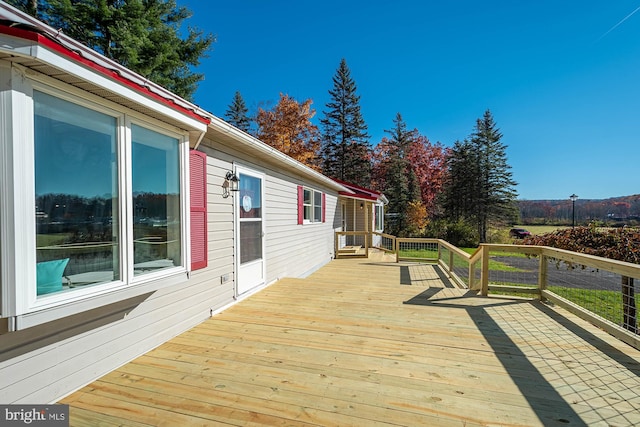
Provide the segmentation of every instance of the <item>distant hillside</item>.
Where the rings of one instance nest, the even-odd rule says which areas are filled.
[[[613,225],[621,225],[625,224],[634,225],[640,224],[640,194],[625,196],[599,200],[587,199],[578,199],[575,203],[575,216],[577,224],[584,224],[596,221],[603,222]],[[522,200],[518,202],[522,224],[570,224],[572,220],[572,203],[570,199],[564,200]]]

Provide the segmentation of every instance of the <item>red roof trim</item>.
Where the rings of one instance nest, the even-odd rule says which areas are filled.
[[[339,195],[351,198],[372,201],[377,201],[378,199],[377,197],[365,195],[360,193],[361,194],[355,193],[357,194],[341,191],[340,190]]]
[[[352,190],[359,192],[366,193],[379,196],[383,194],[382,193],[377,191],[366,188],[347,182],[338,179],[332,178],[334,181]]]
[[[0,25],[0,33],[32,41],[51,49],[61,54],[74,61],[84,65],[130,88],[180,112],[200,122],[208,125],[211,121],[211,119],[197,114],[193,111],[176,104],[170,100],[159,95],[145,87],[123,77],[115,71],[109,69],[83,57],[78,53],[63,46],[55,41],[36,32],[14,27],[4,25]]]
[[[336,182],[342,185],[353,192],[338,191],[340,195],[353,198],[373,201],[377,201],[383,194],[374,190],[367,189],[363,187],[333,178],[332,179]]]

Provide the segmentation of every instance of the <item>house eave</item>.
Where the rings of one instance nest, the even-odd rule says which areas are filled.
[[[150,116],[161,119],[187,130],[204,132],[210,120],[210,114],[167,90],[52,28],[8,5],[0,2],[0,58],[35,72],[61,81]]]
[[[268,145],[256,138],[238,129],[215,116],[212,116],[208,127],[207,136],[209,138],[231,146],[237,144],[247,149],[255,154],[267,156],[274,162],[289,170],[321,184],[339,193],[344,193],[351,194],[350,190],[341,184],[322,174]]]

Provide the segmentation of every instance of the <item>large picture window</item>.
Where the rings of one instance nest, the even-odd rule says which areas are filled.
[[[132,278],[152,272],[184,266],[183,213],[184,198],[181,192],[182,145],[180,135],[135,123],[130,124],[130,132],[125,132],[125,114],[109,113],[60,98],[34,89],[34,147],[36,254],[36,294],[39,298],[53,294],[72,292],[95,285],[115,282],[129,284]],[[127,194],[119,194],[128,187]]]
[[[118,220],[119,205],[118,182],[119,170],[117,162],[118,154],[117,119],[35,90],[34,97],[35,201],[37,294],[41,295],[98,283],[120,280],[119,241],[120,230]]]

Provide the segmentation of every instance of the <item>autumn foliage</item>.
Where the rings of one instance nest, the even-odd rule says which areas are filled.
[[[320,170],[319,163],[320,138],[318,127],[310,122],[316,112],[311,107],[312,101],[309,99],[302,103],[297,102],[294,98],[281,93],[278,104],[271,110],[259,108],[256,120],[258,126],[257,137],[262,141],[287,155],[316,170]]]
[[[401,155],[406,159],[406,163],[416,178],[422,204],[426,213],[426,217],[432,217],[436,207],[436,199],[442,189],[447,171],[446,162],[449,150],[440,143],[431,143],[427,137],[420,134],[415,130],[410,132],[410,141]],[[389,186],[388,180],[398,178],[389,173],[389,167],[393,164],[391,160],[395,157],[400,156],[398,148],[387,138],[383,138],[374,150],[373,163],[373,186],[382,191]]]
[[[631,228],[601,229],[591,226],[578,227],[563,229],[540,236],[532,236],[524,240],[525,244],[548,246],[601,257],[640,264],[640,230]]]

